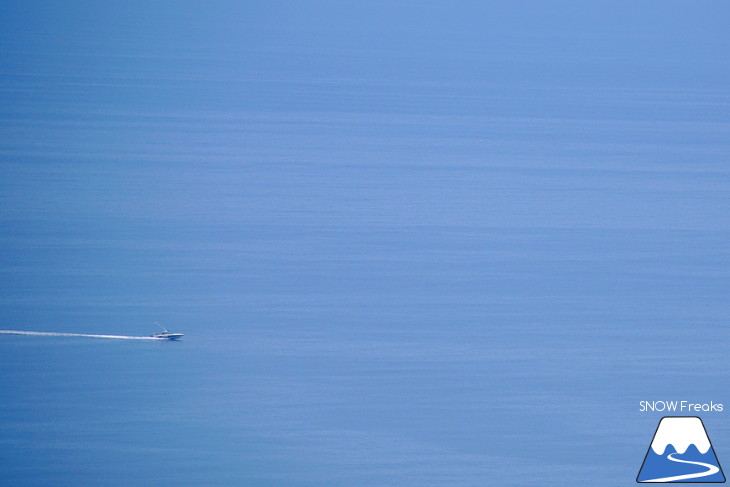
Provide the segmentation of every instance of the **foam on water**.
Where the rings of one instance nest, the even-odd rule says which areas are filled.
[[[39,336],[51,336],[74,337],[84,337],[93,338],[114,339],[141,340],[163,340],[165,339],[151,336],[135,336],[113,335],[91,334],[68,333],[58,332],[23,331],[15,330],[0,330],[0,334],[24,335]]]

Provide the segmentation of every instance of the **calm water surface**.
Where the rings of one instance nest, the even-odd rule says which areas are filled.
[[[156,332],[154,320],[186,335],[180,342],[0,335],[0,482],[12,486],[352,486],[617,485],[633,483],[661,413],[638,413],[640,400],[730,401],[726,394],[730,269],[730,126],[725,5],[701,1],[702,7],[670,2],[657,13],[649,4],[589,6],[561,1],[553,10],[532,2],[529,9],[465,4],[464,9],[391,2],[360,8],[331,5],[201,5],[100,7],[43,5],[35,9],[10,1],[0,22],[0,329],[145,336]],[[730,426],[721,413],[703,415],[720,462],[730,463]]]

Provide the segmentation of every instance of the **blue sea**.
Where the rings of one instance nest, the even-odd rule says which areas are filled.
[[[730,397],[725,386],[730,359],[730,83],[726,2],[409,2],[9,2],[0,5],[0,330],[141,336],[159,332],[154,322],[186,335],[178,342],[0,334],[0,486],[94,486],[602,486],[632,485],[662,413],[640,411],[640,401],[675,400],[724,403],[726,411],[701,414],[720,464],[730,464]]]

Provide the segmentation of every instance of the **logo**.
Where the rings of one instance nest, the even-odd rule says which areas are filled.
[[[637,483],[668,483],[672,482],[703,483],[722,483],[726,481],[725,477],[703,424],[699,417],[684,417],[668,416],[661,419],[658,426],[637,477]]]

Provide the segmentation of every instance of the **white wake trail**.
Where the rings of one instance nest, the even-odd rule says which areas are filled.
[[[51,336],[74,337],[101,338],[106,339],[144,340],[165,340],[161,338],[149,336],[135,336],[113,335],[88,334],[53,332],[27,331],[13,330],[0,330],[0,334],[22,335],[41,336]]]

